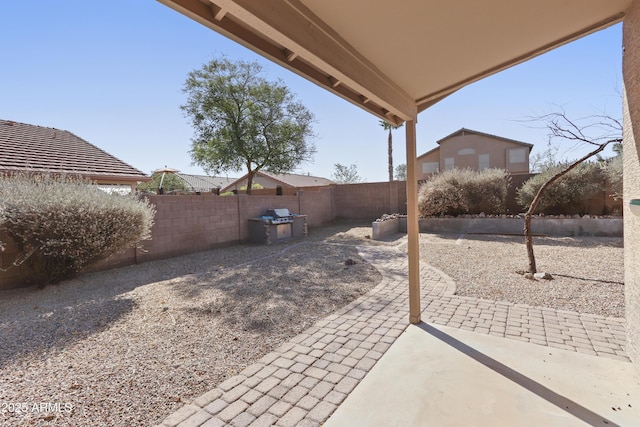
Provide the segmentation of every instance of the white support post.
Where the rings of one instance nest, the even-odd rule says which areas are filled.
[[[409,322],[415,325],[421,321],[420,290],[420,280],[419,271],[420,267],[419,250],[418,200],[417,194],[416,151],[416,119],[405,122],[406,132],[406,139],[407,189],[407,223],[408,245],[408,268],[409,290]]]

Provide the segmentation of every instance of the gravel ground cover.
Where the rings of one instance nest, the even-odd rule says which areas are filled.
[[[381,279],[380,274],[358,256],[347,227],[335,226],[313,232],[306,240],[275,246],[242,245],[109,271],[91,274],[42,290],[33,288],[0,293],[0,426],[148,426],[156,424],[190,400],[206,392],[322,318],[373,288]],[[352,265],[344,265],[349,258],[356,262]]]
[[[482,235],[446,235],[422,234],[421,239],[421,260],[441,270],[456,281],[456,295],[566,310],[619,318],[624,318],[624,259],[622,238],[598,237],[562,238],[534,237],[534,250],[538,271],[550,273],[554,280],[529,280],[517,272],[527,270],[528,262],[523,236]]]
[[[157,423],[189,401],[212,388],[322,318],[373,288],[382,276],[358,256],[355,245],[386,245],[406,251],[406,236],[396,235],[383,242],[372,241],[370,224],[342,223],[311,230],[306,240],[273,246],[241,245],[84,276],[55,286],[0,292],[0,426],[149,426]],[[588,238],[581,239],[539,238],[534,242],[540,270],[554,274],[554,281],[530,281],[514,271],[526,268],[526,253],[520,236],[456,236],[421,234],[421,258],[456,280],[457,294],[618,317],[623,317],[622,239]],[[349,259],[356,261],[352,266],[344,263]]]

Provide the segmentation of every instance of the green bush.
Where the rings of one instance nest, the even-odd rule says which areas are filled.
[[[162,180],[163,192],[168,193],[174,191],[188,191],[190,188],[181,177],[173,173],[164,173],[164,177],[162,179],[163,173],[154,173],[151,177],[150,181],[138,184],[137,190],[145,192],[151,192],[158,193],[160,184]]]
[[[569,215],[587,213],[590,200],[597,192],[602,190],[603,179],[600,173],[599,167],[596,163],[589,162],[581,164],[556,181],[545,190],[535,213],[542,213],[554,215],[562,214]],[[557,166],[546,168],[523,184],[517,191],[517,200],[520,205],[528,208],[541,186],[553,176],[568,165],[562,164]]]
[[[87,266],[103,258],[125,249],[142,240],[149,238],[155,210],[146,200],[140,200],[134,195],[125,196],[103,192],[88,181],[77,177],[19,174],[8,177],[0,177],[0,225],[15,242],[31,270],[33,280],[42,286],[71,277]]]
[[[253,189],[262,189],[264,188],[261,184],[257,183],[253,183],[251,187]],[[247,185],[244,185],[239,189],[243,191],[247,189]]]
[[[430,216],[470,214],[499,214],[506,212],[506,205],[507,191],[510,184],[510,178],[507,171],[499,169],[486,169],[482,171],[475,171],[468,169],[453,169],[435,175],[420,187],[418,198],[418,204],[420,215],[425,217]]]

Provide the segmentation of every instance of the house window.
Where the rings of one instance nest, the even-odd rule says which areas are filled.
[[[431,174],[440,172],[439,171],[439,162],[426,162],[422,164],[422,172],[426,174]]]
[[[475,154],[475,150],[472,148],[467,148],[459,150],[458,155],[471,155]]]
[[[509,163],[525,163],[527,159],[527,149],[525,148],[518,148],[516,149],[509,149]]]
[[[450,170],[454,169],[454,158],[452,157],[448,158],[445,158],[444,161],[445,170]]]
[[[478,169],[480,170],[489,169],[490,167],[490,155],[488,154],[480,154],[478,157]]]

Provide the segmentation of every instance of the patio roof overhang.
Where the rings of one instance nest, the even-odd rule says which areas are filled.
[[[381,0],[272,0],[266,1],[244,0],[158,0],[172,8],[314,82],[341,97],[390,122],[400,124],[463,86],[546,52],[554,48],[621,21],[632,0],[459,0],[452,2],[421,0],[398,0],[392,3]]]
[[[460,0],[453,1],[421,0],[270,0],[158,0],[181,13],[222,34],[394,125],[406,122],[408,244],[409,320],[413,323],[420,322],[419,281],[419,247],[416,168],[416,123],[418,113],[464,86],[623,20],[626,11],[635,0]]]

